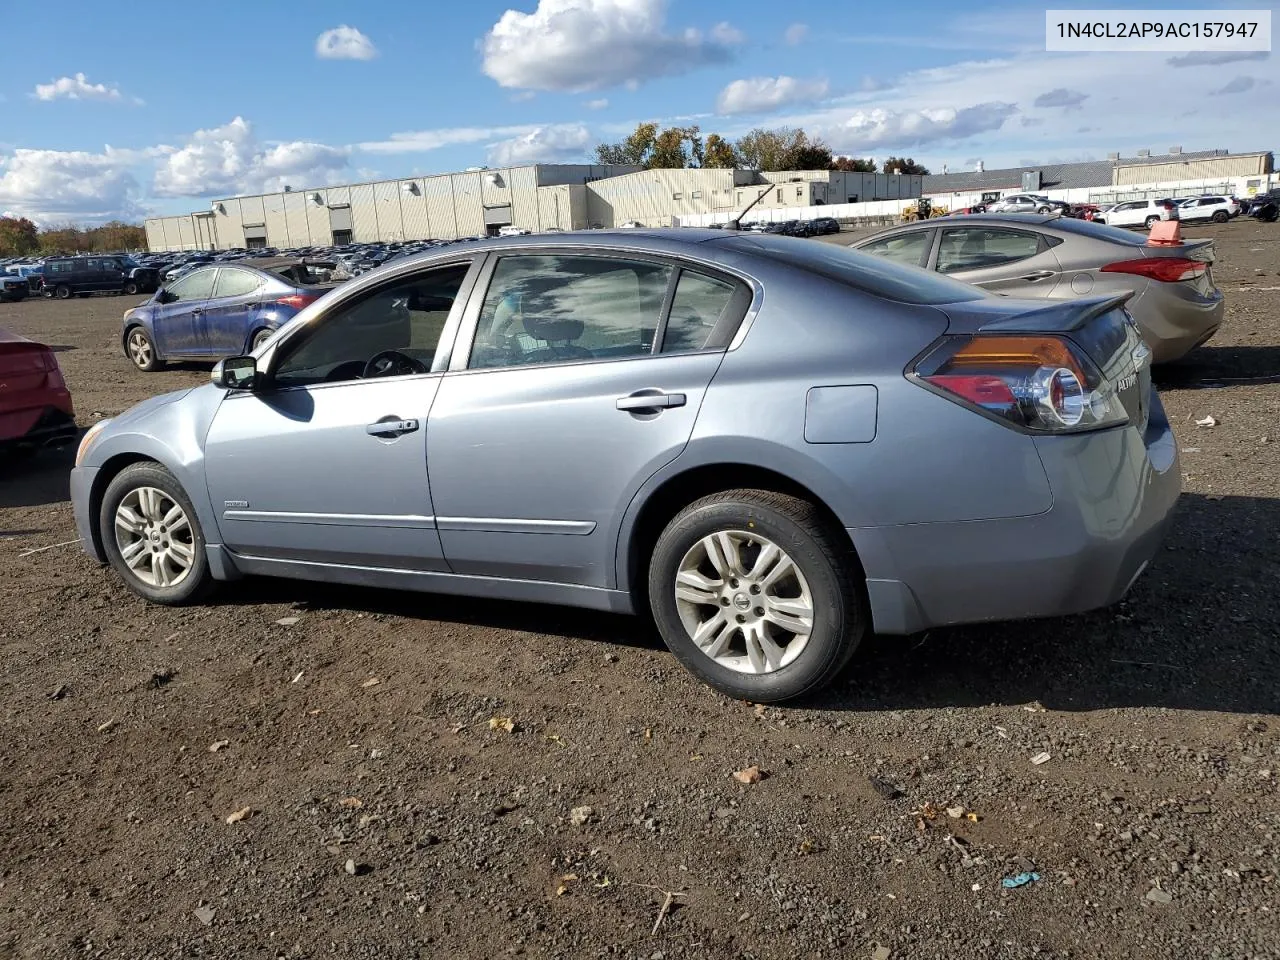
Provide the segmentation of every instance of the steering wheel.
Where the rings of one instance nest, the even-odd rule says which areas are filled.
[[[371,357],[364,367],[362,378],[367,379],[379,377],[398,376],[428,373],[428,369],[422,362],[396,350],[384,350]]]

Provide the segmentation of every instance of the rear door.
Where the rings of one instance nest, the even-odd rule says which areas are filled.
[[[266,279],[253,271],[241,268],[224,266],[219,269],[210,298],[204,307],[201,321],[196,327],[202,353],[214,356],[234,356],[246,351],[259,311],[259,306]]]
[[[1046,237],[1036,231],[1011,228],[997,225],[942,227],[933,266],[936,270],[995,293],[1013,297],[1042,298],[1051,296],[1062,275],[1061,267]]]
[[[123,263],[119,258],[111,257],[104,257],[100,259],[99,281],[99,289],[106,291],[122,291],[124,286],[126,273]]]
[[[427,433],[429,470],[441,542],[451,570],[460,574],[546,581],[602,588],[614,587],[617,534],[621,514],[641,485],[685,448],[705,391],[753,296],[742,280],[640,254],[592,250],[494,256],[468,309],[456,349],[432,410]]]
[[[156,303],[153,318],[153,328],[161,355],[165,357],[197,357],[207,355],[202,328],[204,307],[212,293],[217,273],[217,268],[208,267],[195,270],[181,277],[164,289],[177,299],[167,303]]]

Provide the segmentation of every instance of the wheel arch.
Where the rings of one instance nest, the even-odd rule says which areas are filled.
[[[159,460],[140,452],[125,452],[110,457],[101,465],[94,476],[89,495],[90,532],[95,555],[100,557],[105,555],[101,532],[100,516],[102,503],[108,485],[126,468],[136,463],[154,463],[164,466]]]
[[[616,566],[618,587],[630,594],[634,610],[641,614],[647,606],[647,571],[649,558],[662,531],[680,510],[702,497],[722,491],[750,488],[784,494],[813,503],[841,543],[846,545],[859,576],[858,588],[865,592],[865,573],[847,528],[830,504],[814,487],[777,470],[739,459],[697,463],[652,482],[652,489],[642,490],[632,502],[620,530]]]

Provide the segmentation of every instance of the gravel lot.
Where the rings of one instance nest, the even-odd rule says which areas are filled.
[[[718,697],[685,674],[641,621],[552,608],[261,581],[233,585],[206,608],[148,607],[78,552],[67,493],[68,451],[0,467],[0,957],[582,957],[1199,958],[1280,958],[1280,717],[1280,227],[1244,221],[1186,233],[1216,236],[1229,322],[1209,345],[1158,377],[1183,450],[1184,496],[1165,550],[1122,606],[1082,617],[870,640],[834,689],[800,709],[764,709]],[[124,297],[0,304],[0,325],[56,345],[83,427],[149,395],[205,380],[198,366],[140,375],[122,357],[117,340]],[[767,776],[745,785],[731,775],[756,764]],[[1040,879],[1006,890],[1001,879],[1026,871]]]

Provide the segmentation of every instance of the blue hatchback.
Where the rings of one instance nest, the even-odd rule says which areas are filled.
[[[332,288],[327,273],[314,264],[286,257],[256,260],[246,259],[232,264],[211,264],[192,271],[159,289],[151,299],[123,314],[122,343],[126,356],[142,371],[153,372],[172,360],[213,360],[252,351],[304,308]]]

